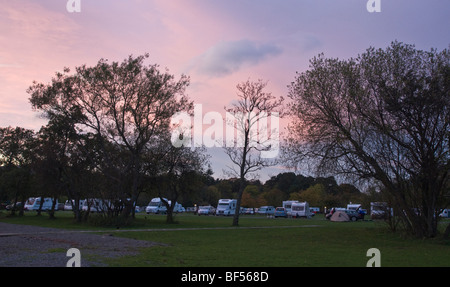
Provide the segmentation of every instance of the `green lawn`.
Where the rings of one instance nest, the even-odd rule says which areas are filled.
[[[366,255],[368,248],[378,248],[381,253],[381,266],[450,266],[450,243],[439,238],[426,240],[406,239],[397,234],[390,233],[383,223],[370,221],[337,223],[325,221],[322,216],[308,220],[304,219],[271,219],[255,216],[241,216],[240,228],[231,228],[231,218],[217,217],[201,217],[188,214],[176,216],[177,224],[166,225],[164,216],[140,214],[132,226],[127,227],[133,232],[118,232],[113,235],[163,243],[167,246],[159,246],[143,249],[140,255],[104,260],[111,266],[152,266],[206,267],[221,266],[233,267],[324,266],[356,266],[364,267],[369,259]],[[86,224],[74,224],[69,213],[59,212],[56,220],[49,220],[45,215],[40,217],[29,214],[22,218],[17,217],[11,218],[0,216],[0,222],[28,224],[59,228],[110,231],[114,229],[93,227]],[[189,228],[200,228],[194,230]]]

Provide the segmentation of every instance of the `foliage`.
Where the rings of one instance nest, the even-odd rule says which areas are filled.
[[[393,199],[392,204],[407,230],[419,237],[432,237],[436,235],[439,210],[445,207],[443,197],[448,190],[450,163],[450,54],[448,50],[427,52],[415,49],[414,46],[394,42],[386,50],[370,48],[356,59],[343,60],[326,58],[322,55],[312,58],[309,70],[298,75],[290,87],[289,96],[292,100],[291,110],[294,120],[290,126],[288,156],[294,166],[308,161],[313,163],[318,171],[348,176],[362,180],[371,180],[383,185],[383,191]]]

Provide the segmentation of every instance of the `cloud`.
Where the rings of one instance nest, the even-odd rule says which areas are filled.
[[[260,44],[246,39],[238,41],[223,41],[210,48],[204,53],[192,61],[190,67],[196,70],[201,74],[208,75],[214,77],[220,77],[229,75],[247,66],[253,66],[258,64],[269,57],[278,55],[282,52],[280,48],[272,44]]]

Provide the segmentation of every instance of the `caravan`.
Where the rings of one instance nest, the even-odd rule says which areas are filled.
[[[75,200],[66,200],[65,204],[64,205],[63,210],[67,211],[71,211],[75,205]],[[82,210],[83,205],[84,201],[85,200],[80,200],[79,203],[79,210]]]
[[[161,198],[157,197],[158,198],[154,198],[151,200],[146,208],[146,213],[148,214],[152,213],[157,214],[164,214],[167,212],[167,208],[163,201],[162,202]],[[181,204],[180,204],[176,202],[173,211],[175,213],[183,212],[184,209]],[[171,205],[171,201],[164,198],[164,201],[168,202],[169,205]]]
[[[108,201],[96,198],[88,198],[90,199],[85,199],[84,201],[80,201],[80,205],[82,206],[82,210],[84,211],[97,212],[107,212],[108,210],[108,204],[110,205]]]
[[[292,202],[290,216],[294,218],[303,217],[307,218],[311,218],[311,213],[308,202],[294,202],[293,204]]]
[[[293,203],[297,203],[300,201],[294,200],[291,200],[287,201],[283,201],[282,203],[282,207],[284,207],[287,214],[290,214],[292,206]]]
[[[439,217],[444,218],[450,218],[450,209],[443,209],[439,215]]]
[[[24,206],[24,209],[27,210],[36,210],[36,212],[39,208],[41,203],[41,197],[37,197],[35,198],[29,198],[26,202]],[[52,198],[44,198],[44,201],[42,205],[42,209],[40,209],[44,211],[47,210],[51,210],[52,208],[53,202]],[[55,209],[56,210],[58,210],[58,200],[56,200]]]
[[[235,199],[220,199],[216,210],[216,216],[218,215],[222,215],[227,216],[236,214],[235,213],[237,204],[237,200]]]
[[[387,203],[385,202],[372,202],[371,201],[370,206],[371,219],[387,219],[389,216],[389,212],[391,217],[392,215],[393,217],[393,209],[389,207]]]

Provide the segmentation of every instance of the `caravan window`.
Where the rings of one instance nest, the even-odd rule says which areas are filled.
[[[301,206],[293,206],[292,209],[294,211],[304,211],[304,206],[303,205]]]

